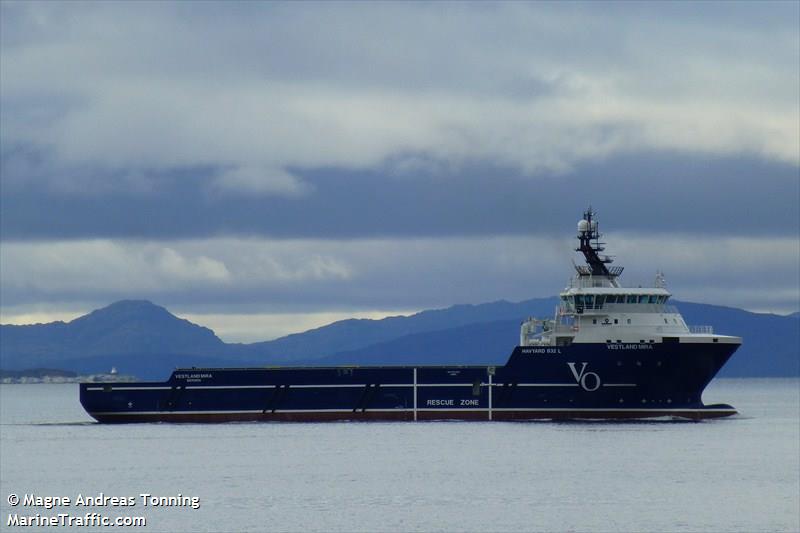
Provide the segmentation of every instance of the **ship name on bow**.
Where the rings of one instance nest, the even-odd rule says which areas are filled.
[[[653,350],[653,345],[649,344],[607,344],[606,347],[610,350]]]
[[[521,350],[523,354],[542,354],[561,355],[561,348],[525,348]]]

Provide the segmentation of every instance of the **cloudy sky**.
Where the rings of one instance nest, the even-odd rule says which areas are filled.
[[[576,221],[590,202],[598,212],[610,251],[626,269],[623,283],[649,283],[661,268],[676,298],[781,313],[798,311],[800,295],[800,6],[797,2],[665,3],[414,3],[1,2],[0,10],[0,313],[3,324],[69,319],[122,298],[147,298],[214,330],[226,341],[263,340],[351,316],[378,317],[455,304],[556,295],[571,275]]]

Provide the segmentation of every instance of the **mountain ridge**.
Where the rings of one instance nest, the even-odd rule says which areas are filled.
[[[409,316],[397,316],[380,319],[348,319],[269,341],[246,344],[223,342],[212,330],[176,316],[163,307],[144,300],[122,300],[67,322],[60,321],[33,325],[0,325],[0,368],[8,371],[39,367],[55,367],[84,373],[106,371],[112,366],[147,379],[163,379],[175,367],[198,366],[331,365],[350,364],[502,364],[517,343],[519,323],[527,316],[551,316],[557,301],[556,296],[515,302],[501,300],[479,304],[461,304],[441,309],[426,310]],[[752,312],[730,307],[675,301],[689,324],[711,324],[718,333],[744,337],[744,344],[723,369],[722,376],[800,376],[798,361],[798,313],[786,316]]]

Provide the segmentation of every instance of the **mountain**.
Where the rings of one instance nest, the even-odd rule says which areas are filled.
[[[284,362],[302,360],[315,360],[338,352],[356,350],[388,342],[408,335],[445,330],[472,324],[502,320],[516,321],[517,325],[527,316],[545,316],[553,314],[558,298],[552,297],[529,300],[515,303],[504,301],[499,301],[477,305],[461,304],[444,309],[423,311],[410,316],[389,317],[381,320],[359,319],[342,320],[319,328],[269,341],[247,345],[239,345],[239,349],[231,356],[246,359],[268,359],[275,362]],[[511,343],[518,336],[518,332],[508,337]]]
[[[389,341],[354,350],[340,352],[316,361],[317,364],[341,365],[367,365],[379,363],[387,364],[408,365],[412,364],[423,365],[437,364],[454,365],[487,364],[503,365],[516,345],[519,338],[520,319],[485,322],[436,331],[411,334]]]
[[[281,364],[335,365],[340,364],[503,364],[518,340],[519,324],[526,316],[551,316],[557,301],[555,297],[515,302],[501,301],[477,305],[458,305],[445,309],[424,311],[408,317],[391,317],[380,320],[345,320],[271,341],[249,344],[225,344],[211,330],[174,316],[164,308],[145,301],[121,301],[67,323],[61,322],[23,326],[0,325],[0,368],[8,371],[37,367],[54,367],[85,373],[106,371],[113,365],[126,374],[134,374],[144,379],[164,379],[175,367],[202,366],[259,366]],[[745,342],[722,371],[722,376],[800,376],[800,317],[796,314],[785,316],[753,313],[734,308],[675,301],[689,324],[712,325],[717,333],[741,336]]]
[[[4,369],[21,369],[42,366],[60,366],[71,361],[92,358],[105,358],[113,355],[138,356],[149,354],[156,356],[166,353],[194,355],[205,355],[224,352],[226,345],[210,330],[174,316],[164,308],[146,301],[124,300],[87,314],[68,323],[60,322],[31,325],[0,325],[0,366]],[[107,370],[110,365],[105,365],[92,371]]]

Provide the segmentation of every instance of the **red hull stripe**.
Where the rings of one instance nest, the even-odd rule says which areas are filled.
[[[348,410],[330,410],[328,411],[289,411],[267,412],[257,411],[227,412],[223,411],[205,412],[150,412],[134,413],[126,412],[104,413],[89,413],[100,422],[165,422],[188,423],[275,421],[319,422],[328,421],[414,421],[414,412],[410,410],[395,410],[355,412]],[[545,419],[554,420],[587,419],[640,419],[660,417],[675,417],[695,420],[724,417],[737,414],[736,409],[619,409],[615,410],[597,409],[500,409],[492,411],[492,419],[504,421]],[[443,420],[488,421],[488,411],[484,409],[470,410],[417,410],[417,420]]]

